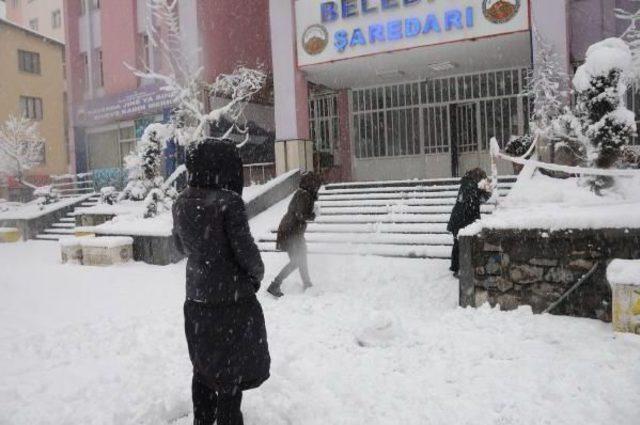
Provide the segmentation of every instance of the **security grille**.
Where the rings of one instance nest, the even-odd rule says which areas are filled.
[[[334,146],[336,146],[339,138],[339,129],[338,108],[337,104],[338,100],[337,94],[329,94],[310,97],[309,106],[310,128],[311,138],[315,144],[316,151],[321,152],[333,152]]]
[[[523,93],[528,72],[526,68],[512,69],[434,79],[418,83],[407,83],[353,90],[352,96],[353,132],[356,157],[363,158],[427,154],[451,153],[451,143],[455,142],[459,153],[487,150],[491,137],[495,137],[505,144],[514,135],[520,135],[528,132],[529,100]]]

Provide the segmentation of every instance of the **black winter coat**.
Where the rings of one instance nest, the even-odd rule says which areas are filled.
[[[461,180],[460,188],[458,193],[457,200],[448,223],[447,230],[455,235],[463,228],[471,224],[481,218],[480,210],[481,204],[485,202],[491,197],[491,193],[485,191],[478,188],[478,181],[466,174]]]
[[[257,387],[269,377],[270,360],[263,312],[255,296],[264,274],[264,266],[258,249],[251,235],[243,200],[238,192],[242,187],[238,178],[242,175],[236,149],[220,143],[205,142],[211,144],[194,148],[187,160],[187,166],[191,174],[190,185],[176,200],[173,207],[174,235],[177,246],[188,256],[186,274],[185,329],[190,356],[195,372],[202,376],[207,384],[216,391],[228,392],[238,388],[244,390]]]
[[[311,173],[306,173],[301,180],[299,188],[295,193],[288,207],[287,212],[281,221],[278,229],[277,236],[276,248],[282,251],[286,251],[304,239],[304,234],[307,227],[307,221],[315,220],[314,207],[320,184],[319,179]]]

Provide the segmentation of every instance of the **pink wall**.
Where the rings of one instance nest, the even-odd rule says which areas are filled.
[[[135,67],[137,63],[137,45],[138,41],[136,25],[137,27],[136,0],[121,0],[117,1],[101,1],[101,34],[103,57],[103,66],[105,78],[104,90],[107,95],[116,94],[137,88],[138,84],[137,79],[130,70],[125,67],[124,62]]]
[[[17,24],[22,26],[26,26],[26,24],[23,20],[22,11],[21,6],[13,7],[13,3],[12,0],[8,0],[4,3],[6,4],[6,19]]]
[[[266,71],[270,73],[272,68],[269,32],[268,0],[252,0],[248,2],[233,0],[198,1],[198,24],[202,37],[205,78],[210,82],[220,73],[230,72],[239,64],[243,64],[253,67],[260,64],[264,65]]]
[[[69,120],[69,156],[70,172],[75,174],[76,166],[76,156],[74,122],[74,105],[82,101],[83,95],[83,88],[82,73],[83,65],[79,53],[79,31],[78,18],[80,14],[80,2],[77,0],[65,0],[63,3],[63,11],[64,15],[66,44],[65,53],[67,92]]]

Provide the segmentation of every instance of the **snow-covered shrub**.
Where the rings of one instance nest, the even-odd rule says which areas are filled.
[[[141,201],[145,199],[151,190],[161,187],[163,183],[163,178],[161,174],[161,160],[162,150],[166,142],[171,136],[171,132],[167,125],[161,124],[150,124],[145,130],[136,150],[125,158],[125,162],[128,174],[128,181],[127,185],[117,200],[130,200]]]
[[[619,168],[634,169],[640,169],[640,153],[629,146],[625,146],[621,149],[621,153],[619,161]]]
[[[573,81],[577,94],[576,116],[580,122],[585,144],[585,150],[589,165],[601,168],[609,168],[618,160],[621,147],[629,143],[636,131],[635,114],[626,108],[625,97],[630,79],[632,66],[630,49],[625,42],[617,38],[611,38],[590,46],[588,50],[585,64],[578,68]]]
[[[530,148],[533,142],[532,136],[528,135],[524,135],[526,136],[512,138],[507,144],[505,148],[505,152],[510,155],[516,157],[520,157],[526,154]]]
[[[110,186],[109,187],[105,187],[100,190],[100,202],[104,204],[112,205],[116,203],[118,198],[118,193],[114,187]]]
[[[40,187],[34,190],[33,195],[36,200],[37,204],[42,208],[46,205],[48,205],[56,202],[60,199],[58,191],[54,189],[51,185]]]

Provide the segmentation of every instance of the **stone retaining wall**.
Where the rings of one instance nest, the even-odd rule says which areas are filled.
[[[606,278],[606,266],[612,259],[640,259],[640,229],[608,229],[566,230],[551,232],[540,230],[502,230],[486,229],[476,236],[461,236],[460,241],[460,305],[476,307],[488,302],[493,306],[498,305],[505,310],[510,310],[522,305],[530,305],[535,313],[542,312],[572,286],[597,263],[598,267],[593,275],[562,304],[555,309],[552,313],[582,317],[596,318],[606,321],[611,321],[611,290]]]

